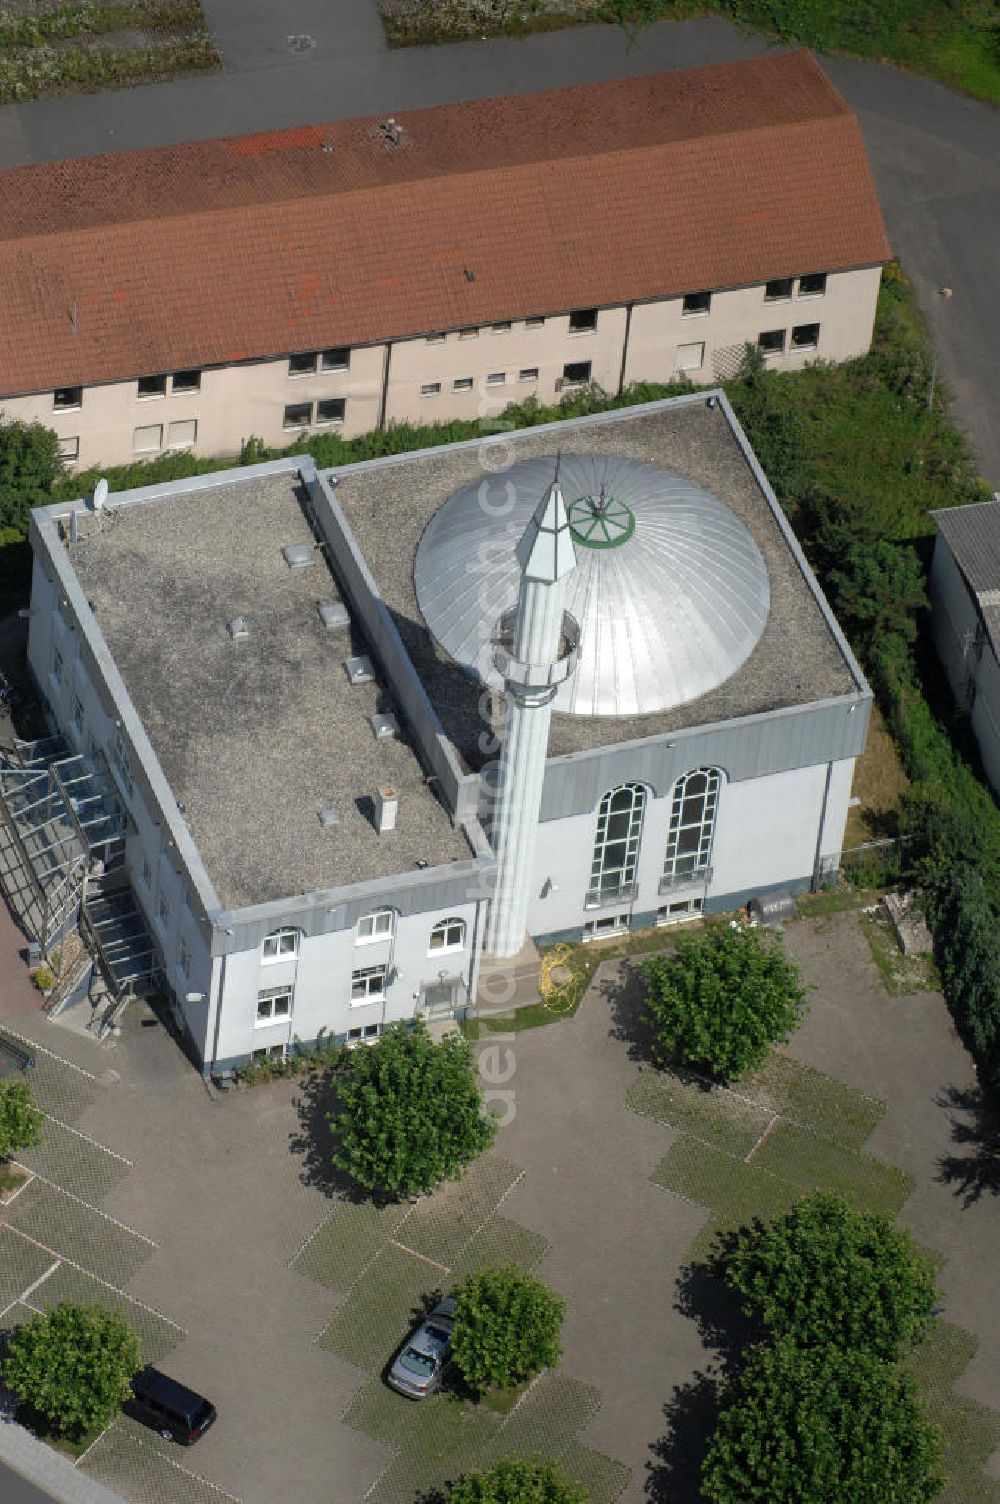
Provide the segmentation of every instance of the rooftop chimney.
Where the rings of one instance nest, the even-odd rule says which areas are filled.
[[[376,792],[374,800],[375,810],[375,825],[379,833],[385,833],[395,829],[398,810],[399,798],[397,790],[391,787],[379,787]]]

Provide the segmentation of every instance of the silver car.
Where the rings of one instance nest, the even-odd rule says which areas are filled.
[[[422,1399],[439,1390],[450,1359],[455,1307],[454,1298],[448,1297],[439,1302],[403,1345],[393,1362],[387,1376],[387,1383],[399,1393],[412,1399]]]

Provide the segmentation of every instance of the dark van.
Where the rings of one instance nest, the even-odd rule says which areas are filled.
[[[210,1427],[218,1416],[215,1407],[200,1395],[151,1366],[136,1374],[131,1383],[134,1398],[127,1408],[134,1417],[159,1431],[162,1436],[185,1445],[194,1444]]]

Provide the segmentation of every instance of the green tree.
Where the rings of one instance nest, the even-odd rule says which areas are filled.
[[[466,1385],[477,1394],[491,1388],[509,1388],[555,1364],[560,1356],[559,1336],[564,1312],[564,1302],[537,1278],[513,1266],[482,1269],[467,1276],[457,1289],[453,1349],[454,1362]]]
[[[724,1391],[720,1417],[702,1467],[702,1496],[712,1504],[879,1504],[930,1504],[942,1487],[940,1436],[927,1418],[912,1379],[868,1353],[850,1353],[838,1347],[802,1348],[785,1341],[757,1349],[737,1379]]]
[[[40,1142],[44,1115],[34,1104],[34,1096],[29,1082],[13,1079],[0,1082],[0,1160],[22,1149],[33,1147]]]
[[[59,440],[54,432],[38,423],[29,424],[18,420],[0,423],[0,528],[16,528],[22,537],[26,534],[30,509],[49,500],[53,484],[63,469],[59,456]]]
[[[450,1487],[447,1494],[447,1504],[588,1504],[589,1495],[583,1487],[573,1482],[556,1463],[536,1457],[509,1457],[483,1473],[465,1475]]]
[[[917,638],[917,613],[927,607],[923,570],[917,553],[912,547],[882,541],[869,545],[855,543],[848,551],[842,565],[829,573],[828,582],[840,622],[854,643],[863,646],[873,654],[906,652]]]
[[[130,1395],[130,1379],[142,1364],[138,1337],[120,1316],[100,1306],[65,1302],[22,1326],[10,1340],[9,1354],[2,1364],[3,1381],[20,1401],[44,1418],[56,1433],[76,1440],[107,1425]]]
[[[766,931],[733,924],[714,923],[701,933],[679,936],[674,954],[654,955],[643,964],[647,985],[646,1004],[654,1036],[654,1055],[658,1064],[682,1063],[726,1082],[762,1063],[771,1044],[786,1040],[804,1016],[806,999],[797,968],[786,956],[780,938]]]
[[[925,1335],[937,1295],[933,1268],[907,1231],[895,1227],[887,1216],[858,1214],[838,1196],[823,1193],[802,1198],[782,1219],[739,1232],[727,1245],[718,1263],[725,1282],[744,1297],[744,1313],[759,1320],[774,1338],[786,1337],[804,1347],[831,1344],[853,1351],[866,1350],[890,1362]]]
[[[374,1045],[349,1052],[345,1073],[338,1084],[339,1109],[329,1118],[338,1140],[333,1163],[367,1190],[393,1195],[411,1195],[429,1190],[446,1179],[454,1178],[491,1143],[497,1124],[483,1113],[482,1094],[475,1080],[471,1047],[457,1032],[434,1044],[423,1023],[409,1031],[401,1024],[390,1026]]]

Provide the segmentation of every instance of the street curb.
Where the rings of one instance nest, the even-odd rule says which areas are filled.
[[[8,1417],[0,1421],[0,1460],[32,1484],[48,1493],[57,1504],[125,1504],[121,1496],[75,1468],[69,1461],[35,1438],[23,1427]]]

